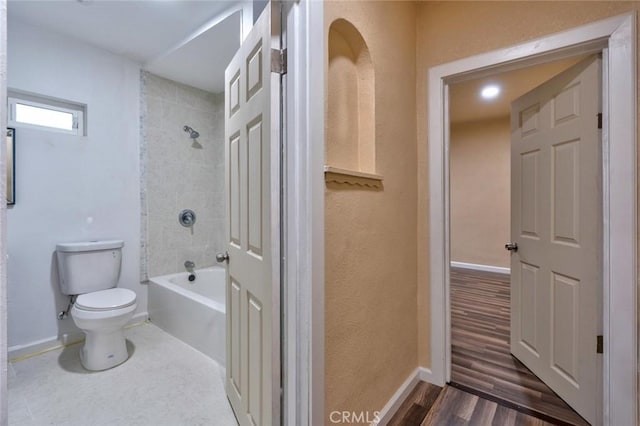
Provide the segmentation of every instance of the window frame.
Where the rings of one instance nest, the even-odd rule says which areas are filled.
[[[85,114],[85,108],[81,105],[67,102],[52,100],[35,96],[30,96],[17,93],[9,93],[8,100],[8,124],[13,127],[19,127],[36,129],[67,134],[78,136],[85,136],[84,118]],[[43,125],[21,122],[16,120],[16,105],[18,104],[70,114],[73,116],[73,128],[70,130]]]

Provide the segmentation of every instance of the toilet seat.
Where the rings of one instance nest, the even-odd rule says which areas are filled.
[[[116,288],[79,295],[76,299],[74,307],[85,311],[111,311],[128,307],[136,303],[136,293],[129,289]]]

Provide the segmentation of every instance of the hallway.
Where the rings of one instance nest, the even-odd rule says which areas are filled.
[[[550,422],[561,424],[582,425],[588,424],[530,371],[510,354],[509,346],[510,332],[510,284],[508,275],[455,268],[451,268],[452,381],[452,385]]]
[[[488,425],[503,426],[549,426],[553,424],[520,412],[482,397],[465,392],[448,385],[442,388],[435,385],[420,381],[412,391],[387,426],[434,426],[471,425],[484,426]]]

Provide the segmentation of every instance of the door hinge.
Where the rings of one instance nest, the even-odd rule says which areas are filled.
[[[271,49],[271,71],[278,74],[283,75],[287,73],[287,50],[285,49],[280,50],[276,49]]]
[[[597,338],[597,352],[598,354],[602,354],[604,349],[603,346],[604,346],[603,341],[603,335],[598,335]]]
[[[597,114],[597,119],[598,129],[602,129],[603,123],[602,124],[603,118],[602,112]]]

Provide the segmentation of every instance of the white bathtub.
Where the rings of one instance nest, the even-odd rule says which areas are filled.
[[[218,267],[212,267],[194,271],[197,279],[192,282],[188,281],[188,272],[150,278],[148,308],[150,320],[157,326],[218,362],[224,367],[226,354],[225,347],[225,269]]]

